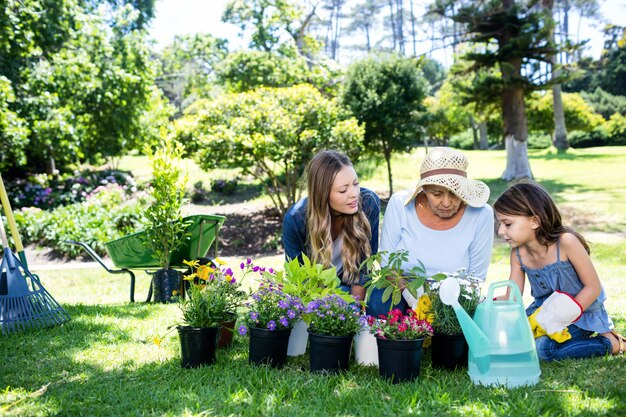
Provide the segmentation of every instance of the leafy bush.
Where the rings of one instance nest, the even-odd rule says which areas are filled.
[[[234,194],[238,185],[239,178],[237,177],[231,179],[212,179],[211,184],[211,190],[215,192],[227,195],[231,195]]]
[[[552,144],[551,138],[549,134],[541,133],[529,133],[527,139],[527,143],[528,149],[544,149],[550,147]]]
[[[598,87],[593,93],[581,92],[582,97],[593,107],[595,111],[603,116],[606,121],[615,113],[619,113],[626,116],[626,97],[614,95]]]
[[[85,200],[100,187],[104,187],[110,184],[117,184],[128,195],[138,190],[134,179],[130,173],[117,170],[107,169],[98,171],[91,171],[87,170],[63,177],[56,177],[44,174],[34,175],[24,179],[17,179],[6,183],[7,192],[11,200],[12,206],[17,209],[25,207],[35,207],[48,210],[61,206],[81,202]]]
[[[111,184],[96,191],[89,196],[87,200],[80,203],[59,207],[50,212],[34,208],[27,208],[16,212],[16,221],[23,236],[24,244],[33,243],[42,245],[52,248],[63,255],[74,257],[84,253],[82,248],[65,243],[68,239],[85,242],[97,253],[103,256],[106,252],[104,243],[132,233],[139,228],[140,213],[146,208],[147,204],[140,200],[136,202],[127,201],[124,190],[120,186]]]
[[[208,191],[204,188],[203,183],[202,181],[196,181],[198,182],[194,183],[193,188],[190,199],[192,203],[200,203],[206,200],[208,193]]]

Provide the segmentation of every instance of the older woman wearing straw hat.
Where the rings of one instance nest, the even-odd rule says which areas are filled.
[[[389,252],[404,250],[409,251],[409,261],[402,266],[405,270],[419,265],[419,260],[424,264],[428,276],[441,272],[453,272],[462,267],[476,276],[485,279],[490,262],[493,240],[493,210],[487,203],[490,191],[487,185],[480,181],[472,180],[467,177],[468,160],[460,151],[445,147],[435,147],[427,154],[421,165],[419,182],[414,190],[408,190],[396,193],[390,199],[384,216],[380,246],[380,250]],[[374,289],[368,301],[368,313],[376,316],[389,312],[391,300],[382,303],[382,290]],[[405,309],[409,306],[404,298],[395,308]]]

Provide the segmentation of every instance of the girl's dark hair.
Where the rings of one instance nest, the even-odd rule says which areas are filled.
[[[538,241],[542,244],[547,246],[557,242],[560,236],[567,232],[574,234],[582,244],[587,252],[590,253],[590,248],[587,242],[582,235],[570,228],[563,226],[560,213],[554,202],[546,190],[538,184],[529,182],[515,184],[502,194],[495,202],[493,206],[494,210],[500,214],[516,216],[536,217],[540,224],[538,228],[535,232]]]

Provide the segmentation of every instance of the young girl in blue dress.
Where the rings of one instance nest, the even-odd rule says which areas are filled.
[[[562,225],[561,216],[553,200],[543,188],[533,183],[519,183],[506,190],[494,203],[494,211],[499,222],[498,233],[511,247],[510,263],[511,267],[510,279],[515,282],[523,293],[526,275],[530,284],[534,302],[526,309],[536,338],[536,345],[540,360],[550,361],[571,358],[583,358],[613,354],[623,354],[626,344],[626,339],[615,331],[613,323],[604,306],[606,295],[589,255],[590,250],[585,238],[570,228]]]

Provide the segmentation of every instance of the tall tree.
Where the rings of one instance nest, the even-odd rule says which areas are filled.
[[[265,51],[277,51],[289,40],[293,41],[301,55],[310,58],[319,51],[319,45],[309,32],[319,1],[308,2],[304,3],[293,0],[230,0],[222,16],[223,21],[240,26],[242,32],[251,31],[251,38],[249,45],[250,49]]]
[[[482,50],[473,49],[464,56],[473,64],[467,68],[471,71],[498,67],[500,78],[492,77],[485,77],[475,84],[478,94],[488,94],[493,97],[500,97],[503,123],[503,135],[507,152],[507,166],[501,177],[506,180],[510,180],[532,176],[527,154],[527,126],[524,97],[528,93],[534,90],[550,88],[554,83],[559,82],[566,76],[565,72],[559,74],[560,78],[546,79],[541,70],[549,61],[548,57],[560,52],[548,40],[548,34],[543,12],[536,8],[539,0],[517,3],[513,0],[488,0],[470,3],[455,9],[453,0],[438,0],[433,7],[433,11],[463,25],[463,33],[464,41],[481,46]]]
[[[367,151],[374,156],[383,156],[387,165],[390,196],[393,192],[393,183],[391,165],[391,157],[394,152],[406,152],[418,145],[423,133],[421,123],[424,114],[425,82],[418,67],[418,62],[414,59],[394,55],[374,55],[354,63],[348,71],[342,98],[343,103],[365,127],[365,146]]]
[[[81,2],[70,0],[25,0],[0,3],[0,75],[10,82],[8,92],[14,96],[4,102],[8,117],[14,113],[27,132],[27,145],[26,164],[29,171],[52,173],[73,163],[88,161],[95,162],[101,157],[114,156],[135,146],[138,140],[149,139],[149,131],[144,124],[148,120],[158,123],[146,115],[156,109],[154,113],[163,117],[161,96],[155,95],[152,65],[144,31],[128,29],[134,26],[139,13],[131,7],[121,8],[111,17],[120,24],[111,28],[106,16],[86,14]],[[16,158],[11,161],[13,168],[22,164],[23,158]],[[26,143],[17,139],[14,133],[13,144]]]
[[[559,150],[566,150],[569,146],[563,105],[561,93],[561,83],[555,82],[552,87],[553,104],[554,130],[552,140],[554,146]],[[553,16],[554,0],[542,0],[542,6],[545,10],[545,25],[548,31],[547,35],[550,46],[555,49],[555,32],[554,34],[555,22]],[[556,55],[551,52],[546,54],[551,70],[551,76],[553,80],[558,79],[560,70],[557,62]]]
[[[227,54],[227,40],[216,38],[209,34],[195,34],[193,35],[176,36],[171,44],[167,45],[160,54],[159,59],[161,66],[161,73],[157,79],[157,83],[169,99],[180,111],[189,104],[201,96],[206,96],[210,90],[215,78],[216,64],[223,62]]]
[[[369,52],[373,48],[372,40],[372,36],[377,24],[378,17],[384,5],[380,0],[365,0],[361,3],[357,4],[351,9],[350,18],[351,19],[346,30],[349,35],[359,31],[365,34],[366,43],[364,49]]]

